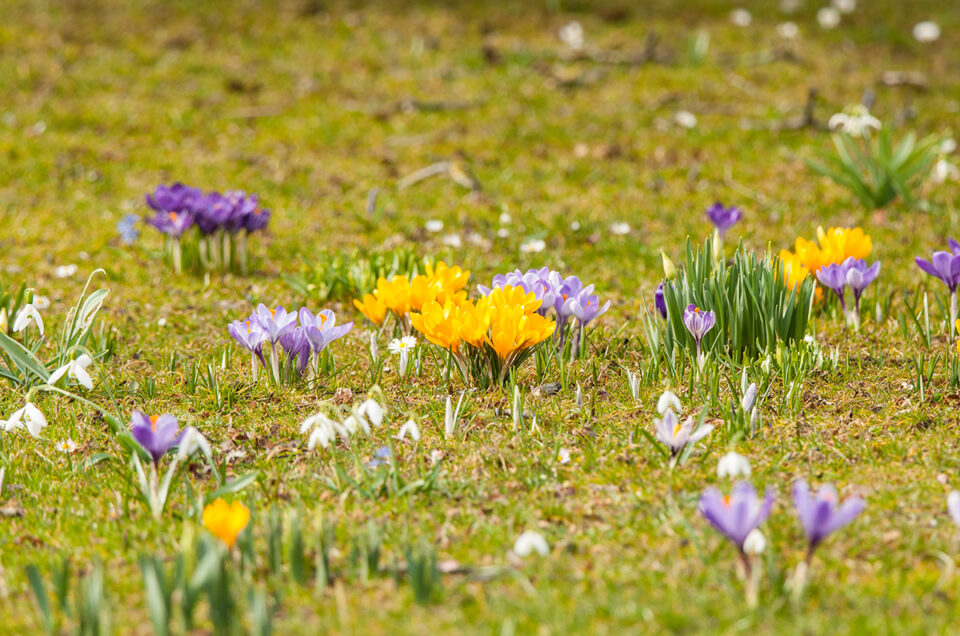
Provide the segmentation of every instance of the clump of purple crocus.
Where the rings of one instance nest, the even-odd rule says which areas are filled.
[[[798,479],[794,485],[793,493],[796,512],[808,542],[808,549],[806,559],[799,564],[791,584],[796,597],[800,596],[806,581],[807,575],[814,551],[825,538],[837,530],[851,523],[867,506],[861,498],[854,496],[840,502],[835,488],[829,484],[823,485],[817,493],[811,493],[809,486],[803,479]]]
[[[821,267],[816,274],[818,280],[821,284],[835,292],[839,299],[846,318],[847,323],[853,325],[856,331],[860,328],[860,300],[864,291],[876,278],[879,274],[881,265],[879,261],[868,267],[864,260],[850,257],[840,264],[831,264]],[[847,285],[851,288],[854,298],[854,306],[852,310],[848,310],[845,301],[845,292]]]
[[[492,290],[508,286],[518,287],[535,294],[536,298],[543,302],[537,312],[545,316],[552,308],[555,313],[557,324],[555,335],[558,345],[562,349],[567,339],[567,327],[569,319],[576,318],[575,337],[571,345],[571,356],[576,357],[581,349],[585,326],[609,310],[610,301],[601,304],[599,297],[594,291],[594,284],[584,286],[578,277],[574,276],[563,277],[560,273],[547,267],[531,269],[526,272],[519,270],[494,276],[491,287],[477,285],[481,294],[488,295]]]
[[[946,284],[950,292],[950,313],[948,329],[949,334],[952,335],[956,324],[958,310],[957,299],[957,288],[960,283],[960,243],[950,238],[948,242],[951,251],[938,251],[934,252],[930,261],[918,257],[914,260],[921,270],[939,279]]]
[[[283,307],[269,308],[261,303],[247,319],[233,321],[228,326],[229,333],[237,342],[251,353],[252,378],[256,381],[258,374],[257,361],[268,371],[275,385],[285,379],[292,380],[302,377],[312,359],[315,363],[312,369],[314,377],[320,374],[321,355],[329,343],[342,337],[352,329],[353,322],[337,326],[335,314],[329,310],[322,310],[316,316],[305,307],[296,312],[287,312]],[[264,354],[264,346],[270,344],[268,352]],[[281,364],[280,352],[286,360]]]
[[[245,271],[247,264],[247,236],[265,228],[271,215],[271,211],[260,207],[257,195],[249,195],[242,191],[229,191],[223,194],[216,192],[203,193],[200,189],[190,187],[180,183],[158,186],[153,193],[146,196],[147,205],[154,211],[154,216],[147,219],[148,223],[167,235],[175,268],[178,272],[183,268],[180,243],[186,231],[196,225],[200,234],[198,246],[200,264],[205,269],[231,270],[236,263]]]
[[[771,512],[775,497],[772,489],[768,488],[763,498],[759,498],[757,492],[751,483],[743,481],[736,484],[730,494],[725,496],[717,488],[709,487],[703,493],[699,502],[699,509],[702,515],[720,532],[736,546],[744,569],[748,605],[755,606],[757,598],[756,580],[746,545],[748,539],[766,519]]]
[[[701,344],[703,338],[714,326],[716,322],[716,314],[712,311],[703,311],[694,304],[689,304],[685,310],[683,320],[686,327],[694,338],[696,343],[697,356],[698,362],[701,366],[704,359],[702,355]]]
[[[179,429],[179,423],[174,416],[167,414],[159,416],[148,416],[139,411],[132,411],[132,435],[136,440],[151,456],[155,466],[159,464],[160,459],[172,448],[178,445],[183,437]]]

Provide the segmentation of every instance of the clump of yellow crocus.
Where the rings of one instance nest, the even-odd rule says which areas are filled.
[[[443,304],[449,300],[459,303],[466,299],[466,292],[462,291],[469,279],[469,271],[463,270],[458,266],[449,267],[442,261],[435,266],[428,264],[425,268],[425,274],[415,276],[412,280],[402,274],[389,279],[380,277],[372,294],[367,294],[361,299],[354,299],[354,306],[377,326],[382,325],[386,319],[388,310],[400,321],[401,327],[405,333],[409,331],[409,312],[419,312],[426,303],[433,301]]]

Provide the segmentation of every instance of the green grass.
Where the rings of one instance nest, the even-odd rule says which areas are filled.
[[[9,0],[0,14],[0,284],[8,292],[25,283],[53,301],[44,314],[53,332],[94,268],[104,267],[110,292],[99,320],[116,331],[117,345],[88,398],[111,409],[172,413],[203,430],[233,476],[256,470],[254,539],[262,557],[268,508],[316,510],[334,530],[333,585],[316,591],[278,575],[257,578],[278,602],[275,633],[653,633],[949,633],[957,630],[960,585],[952,574],[960,536],[944,510],[947,492],[960,481],[957,398],[941,363],[921,397],[912,370],[914,357],[948,351],[942,310],[930,295],[933,344],[928,348],[909,318],[905,338],[897,319],[923,279],[911,259],[928,254],[958,232],[957,183],[923,189],[927,212],[899,202],[882,211],[864,210],[850,195],[803,165],[830,137],[822,130],[774,131],[741,125],[800,115],[810,86],[818,89],[820,121],[875,88],[875,115],[919,134],[946,133],[957,113],[960,12],[942,2],[867,1],[834,32],[817,27],[813,2],[794,17],[802,36],[792,44],[800,61],[751,62],[750,56],[779,47],[775,3],[742,2],[755,16],[749,30],[731,26],[726,2],[533,3],[520,7],[433,3],[243,2],[47,2]],[[443,440],[443,401],[463,387],[444,384],[434,362],[409,383],[388,370],[380,383],[390,408],[388,425],[355,446],[362,460],[371,456],[413,414],[425,434],[417,449],[397,444],[400,470],[407,479],[429,474],[433,450],[444,453],[443,477],[429,493],[365,498],[355,489],[329,489],[338,462],[356,476],[348,450],[308,451],[297,424],[345,386],[361,397],[369,388],[368,327],[347,301],[326,304],[359,327],[333,347],[339,370],[318,389],[250,387],[246,361],[227,336],[226,324],[261,302],[295,305],[305,301],[282,278],[303,273],[313,255],[413,244],[423,256],[443,253],[472,272],[470,290],[501,270],[548,265],[579,276],[614,301],[582,360],[569,366],[566,390],[548,398],[529,395],[540,381],[530,363],[518,377],[531,418],[513,429],[509,391],[473,394],[456,438]],[[687,236],[698,242],[709,232],[703,210],[716,199],[745,208],[746,218],[728,237],[758,251],[784,248],[821,225],[862,225],[884,270],[867,297],[863,331],[850,336],[834,311],[821,312],[809,327],[826,349],[840,349],[839,369],[806,377],[798,409],[783,401],[783,383],[772,382],[759,435],[732,447],[751,458],[755,484],[778,489],[758,610],[747,610],[733,568],[735,553],[699,515],[695,503],[728,446],[714,433],[686,465],[673,471],[645,440],[666,375],[644,374],[635,404],[622,372],[650,366],[641,315],[661,275],[660,249],[680,263]],[[44,394],[36,400],[50,422],[41,439],[0,433],[0,464],[6,472],[0,515],[0,633],[40,630],[25,566],[36,563],[46,577],[65,554],[80,570],[102,560],[116,633],[151,633],[138,560],[142,553],[173,559],[192,520],[183,482],[175,488],[162,520],[154,523],[104,423],[84,404]],[[251,242],[252,275],[174,276],[161,260],[162,240],[148,228],[132,248],[120,244],[114,226],[124,213],[144,214],[143,193],[174,179],[208,189],[244,188],[275,211],[267,238]],[[449,573],[432,605],[420,606],[403,578],[358,575],[349,552],[372,521],[380,530],[385,568],[405,559],[405,546],[425,541],[463,566],[511,566],[506,553],[522,530],[540,530],[553,551],[494,579]],[[801,561],[804,543],[789,500],[790,483],[799,475],[867,498],[866,513],[819,548],[808,595],[796,609],[769,576]],[[634,66],[565,60],[555,31],[571,19],[582,21],[590,46],[636,52],[655,30],[666,62]],[[483,186],[477,194],[439,176],[400,190],[396,181],[433,162],[460,160]],[[191,365],[219,365],[224,349],[233,349],[233,365],[216,371],[225,402],[219,409],[209,389],[187,390]],[[874,85],[884,70],[922,70],[928,90]],[[712,38],[704,64],[686,63],[687,38],[702,27]],[[922,19],[936,19],[945,35],[932,46],[914,43],[909,30]],[[699,411],[701,388],[684,376],[677,390],[687,407]],[[707,420],[721,425],[731,393],[725,379]],[[449,110],[399,108],[410,99],[467,105]],[[188,476],[195,493],[212,491],[214,478],[197,469]],[[22,405],[23,395],[4,390],[0,398],[4,418]],[[693,111],[699,124],[688,131],[671,123],[677,110]],[[52,445],[69,435],[81,445],[74,456],[59,454]],[[548,244],[542,253],[522,254],[520,244],[537,236]],[[81,266],[76,277],[57,279],[53,269],[72,262]],[[874,305],[893,296],[883,324],[872,319]],[[364,211],[372,187],[381,189],[375,213]],[[497,238],[502,213],[510,214],[509,237]],[[445,221],[439,235],[423,230],[428,218]],[[625,237],[608,231],[615,221],[631,224]],[[571,464],[556,463],[559,447],[571,449]],[[441,243],[448,233],[460,234],[462,248]],[[86,461],[103,451],[113,456],[88,467]],[[575,385],[583,387],[584,407],[575,406]]]

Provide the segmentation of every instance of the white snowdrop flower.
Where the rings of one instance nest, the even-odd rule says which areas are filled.
[[[451,398],[447,396],[445,404],[444,427],[445,437],[449,437],[455,432],[456,424],[456,420]]]
[[[941,142],[940,149],[941,153],[946,154],[950,154],[954,152],[957,148],[957,142],[952,138],[946,138]]]
[[[579,221],[572,221],[570,225],[570,229],[573,231],[579,231],[581,227],[581,225]]]
[[[735,26],[742,27],[748,27],[752,21],[752,16],[748,10],[741,8],[736,8],[730,12],[730,20]]]
[[[74,264],[69,264],[67,265],[57,266],[54,271],[55,277],[63,279],[64,278],[68,278],[76,274],[78,270],[78,266]]]
[[[510,236],[510,231],[506,228],[499,228],[496,234],[497,234],[498,238],[506,238]]]
[[[581,51],[584,45],[584,31],[582,25],[576,21],[572,21],[561,28],[558,33],[560,40],[567,46],[574,51]]]
[[[831,0],[831,6],[842,14],[851,14],[856,8],[856,0]]]
[[[610,232],[614,235],[622,236],[623,235],[629,234],[631,229],[629,224],[625,222],[615,222],[610,227]]]
[[[457,234],[448,234],[443,237],[442,242],[445,245],[451,247],[458,248],[462,246],[462,241],[461,237]]]
[[[8,421],[2,422],[2,426],[5,431],[10,432],[19,428],[26,428],[30,434],[35,437],[39,437],[40,431],[47,426],[46,418],[38,408],[30,402],[26,402],[25,406],[14,412]]]
[[[419,442],[421,438],[420,430],[416,422],[411,418],[406,421],[401,427],[396,437],[397,440],[403,440],[409,435],[410,439],[415,442]]]
[[[443,221],[436,219],[430,219],[425,224],[425,229],[429,232],[435,233],[439,232],[443,229],[444,225]]]
[[[756,383],[751,383],[748,387],[741,399],[741,407],[744,412],[750,411],[753,407],[756,401],[758,388]]]
[[[55,444],[55,449],[61,453],[70,454],[74,453],[78,447],[76,443],[70,437],[60,441]]]
[[[748,460],[743,456],[735,452],[729,452],[719,460],[717,467],[717,474],[719,478],[734,478],[741,476],[746,478],[750,476],[751,472],[751,468]]]
[[[776,29],[778,36],[784,39],[793,39],[797,37],[799,33],[799,29],[795,22],[788,21],[778,25]]]
[[[568,464],[570,461],[570,454],[569,450],[565,448],[561,448],[558,452],[557,459],[558,463],[563,464]]]
[[[362,420],[367,420],[373,427],[377,427],[382,424],[384,416],[384,410],[379,403],[372,399],[368,398],[358,407],[357,414]],[[364,426],[364,432],[369,434],[369,430]],[[346,421],[343,423],[346,425]]]
[[[37,309],[41,311],[45,310],[50,307],[51,302],[47,296],[36,295],[33,300],[33,304]]]
[[[375,330],[370,333],[369,344],[369,349],[372,361],[375,363],[379,360],[379,348],[377,342],[377,334]]]
[[[506,212],[502,212],[499,217],[499,222],[503,225],[507,225],[511,223],[512,219],[510,214]]]
[[[929,43],[938,40],[941,34],[941,30],[938,24],[932,21],[924,21],[917,24],[913,27],[913,36],[918,42],[925,43]]]
[[[35,324],[40,334],[43,335],[44,331],[44,326],[42,318],[35,303],[28,303],[22,307],[18,313],[14,323],[14,332],[22,332],[31,322]]]
[[[658,413],[663,416],[669,408],[678,413],[682,413],[683,409],[682,405],[676,394],[669,390],[665,390],[661,395],[658,400],[656,408]]]
[[[931,174],[931,180],[937,184],[942,184],[949,180],[960,180],[960,171],[957,166],[944,159],[939,159],[934,165]]]
[[[692,113],[682,109],[675,114],[674,119],[676,124],[686,129],[693,129],[697,124],[697,117]]]
[[[348,434],[349,435],[354,435],[363,428],[364,432],[369,432],[369,424],[364,420],[353,415],[349,415],[346,419],[343,420],[342,425]]]
[[[743,547],[744,552],[750,556],[758,556],[764,552],[767,543],[764,535],[758,529],[754,528],[747,536],[744,542]]]
[[[947,502],[947,508],[950,515],[954,522],[958,525],[960,525],[960,491],[955,490],[948,495]]]
[[[516,555],[523,558],[529,556],[535,552],[543,557],[549,555],[549,546],[544,537],[537,532],[528,530],[519,535],[514,544],[513,551]]]
[[[880,121],[870,113],[866,107],[860,104],[846,107],[843,112],[834,114],[828,121],[828,127],[832,130],[838,130],[847,133],[853,137],[868,138],[871,130],[879,130],[882,125]]]
[[[336,438],[336,431],[331,422],[327,420],[324,422],[320,423],[314,427],[308,439],[308,450],[314,450],[318,444],[323,448],[327,448],[330,444],[334,442]]]
[[[157,320],[157,326],[161,327],[165,327],[167,323],[167,319],[165,318],[161,318]]]
[[[200,450],[205,455],[212,455],[212,449],[207,439],[195,428],[191,426],[186,429],[177,450],[177,461],[183,462]]]
[[[48,384],[54,385],[65,376],[69,379],[73,379],[79,384],[89,390],[92,390],[93,386],[92,380],[86,369],[94,362],[88,354],[82,354],[81,356],[61,366],[51,374],[48,380]]]
[[[543,239],[532,239],[521,244],[520,249],[522,253],[537,253],[543,251],[547,245]]]
[[[834,7],[824,7],[818,10],[816,17],[821,28],[829,30],[835,28],[840,24],[841,14]]]

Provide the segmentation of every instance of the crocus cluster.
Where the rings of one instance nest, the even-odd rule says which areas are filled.
[[[355,299],[354,304],[361,313],[377,326],[384,325],[388,310],[397,319],[404,334],[410,333],[410,313],[420,311],[426,302],[433,301],[443,304],[449,301],[456,303],[466,299],[466,292],[462,291],[469,281],[469,271],[463,270],[458,266],[448,267],[445,262],[441,261],[434,266],[428,264],[425,268],[426,272],[411,279],[404,275],[399,275],[389,279],[380,277],[372,294],[366,294],[362,300]]]
[[[848,324],[852,324],[855,330],[859,330],[860,322],[860,300],[864,291],[876,278],[880,271],[881,263],[878,261],[868,267],[865,260],[849,257],[840,264],[831,264],[821,267],[817,273],[817,279],[823,286],[832,290],[836,293],[846,317]],[[851,288],[854,299],[854,305],[852,309],[847,308],[845,300],[845,292],[847,287]]]
[[[283,380],[292,381],[302,377],[312,358],[314,362],[312,369],[315,378],[320,375],[320,358],[327,345],[345,335],[352,327],[352,322],[337,326],[335,314],[329,310],[321,310],[316,316],[305,307],[296,312],[288,312],[283,307],[269,308],[261,303],[248,318],[231,322],[228,326],[229,334],[251,354],[251,372],[255,382],[258,375],[258,362],[270,373],[271,379],[276,386]],[[281,350],[286,360],[281,365],[280,354]],[[265,345],[270,345],[265,353]]]
[[[937,278],[943,282],[949,290],[951,299],[950,308],[949,329],[953,329],[957,322],[957,288],[960,283],[960,243],[952,239],[948,239],[949,251],[938,251],[934,252],[930,261],[919,258],[915,259],[916,264],[926,273]]]
[[[238,264],[245,272],[247,263],[247,235],[266,228],[272,211],[260,207],[257,196],[237,190],[224,193],[206,192],[178,183],[169,186],[159,185],[153,193],[146,196],[146,203],[155,213],[145,221],[168,237],[168,246],[175,269],[178,273],[182,270],[182,240],[189,229],[196,227],[199,234],[199,264],[205,270],[231,270]]]
[[[832,264],[842,264],[849,258],[860,260],[865,259],[872,250],[872,239],[859,228],[838,228],[832,227],[825,231],[818,226],[816,241],[807,240],[801,237],[796,238],[794,251],[784,250],[780,252],[779,259],[784,271],[786,284],[792,288],[798,286],[810,273],[816,276],[822,267]]]
[[[519,270],[494,276],[490,287],[478,285],[479,292],[486,297],[496,290],[511,286],[532,294],[541,303],[536,313],[545,317],[552,309],[558,326],[555,333],[561,348],[566,340],[568,324],[577,336],[571,349],[573,353],[578,353],[581,348],[580,343],[585,326],[606,312],[610,306],[610,301],[601,304],[599,297],[594,291],[594,284],[584,285],[578,277],[574,276],[563,277],[559,272],[544,267],[540,269],[531,269],[525,272]],[[571,322],[571,318],[575,318],[575,323]]]
[[[475,384],[483,387],[503,383],[509,375],[510,370],[515,368],[531,354],[536,346],[550,337],[555,331],[556,323],[538,312],[543,303],[534,292],[508,285],[493,290],[476,301],[447,299],[443,304],[434,299],[425,303],[420,312],[411,312],[410,317],[413,328],[422,333],[427,340],[450,353],[465,380],[472,379]]]
[[[750,603],[756,603],[756,579],[751,576],[751,557],[762,550],[766,543],[758,529],[770,514],[775,500],[774,490],[768,488],[761,500],[752,484],[746,481],[736,483],[729,495],[723,495],[717,488],[709,487],[702,494],[699,504],[700,512],[712,525],[736,546],[747,577],[747,596]],[[826,483],[817,493],[812,493],[804,480],[800,479],[794,483],[794,506],[807,542],[807,557],[798,569],[794,582],[795,590],[802,587],[805,582],[807,568],[815,550],[830,534],[852,522],[865,508],[864,500],[854,496],[841,503],[833,486]],[[749,476],[749,465],[744,472]]]

